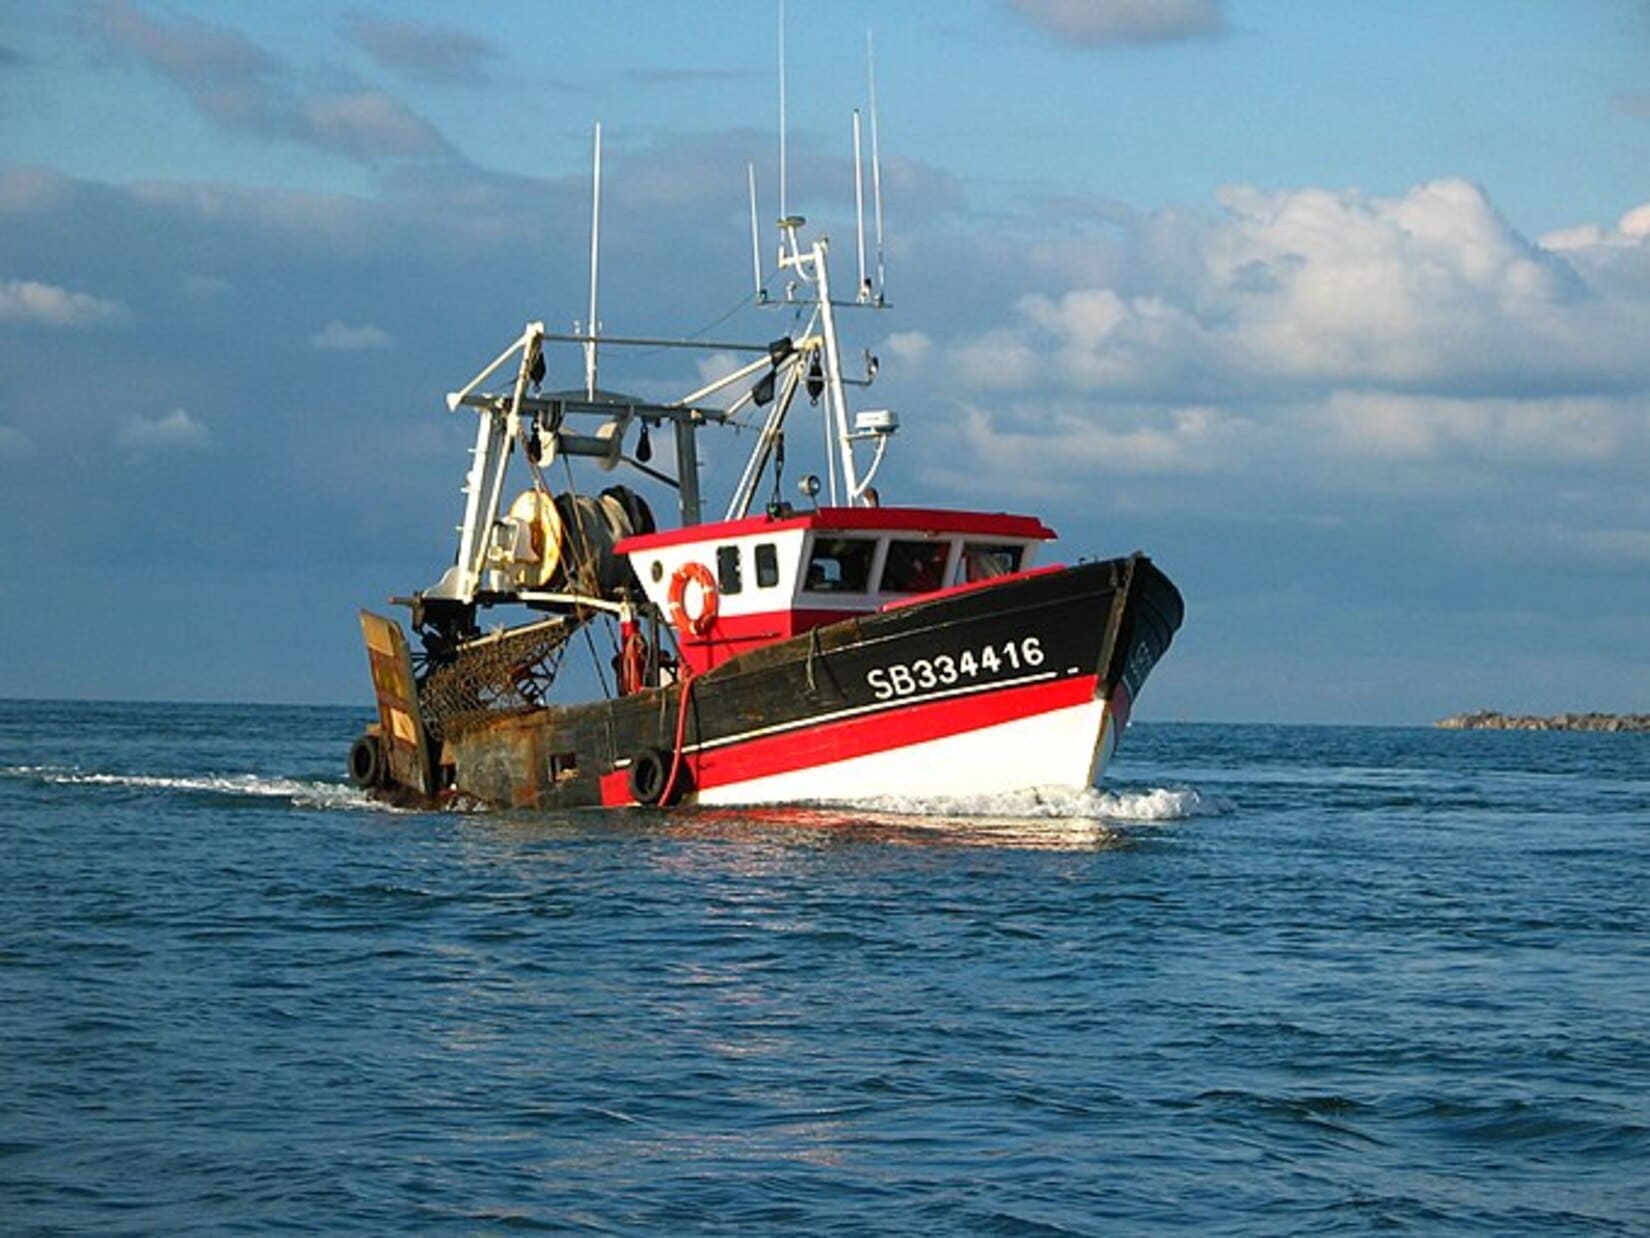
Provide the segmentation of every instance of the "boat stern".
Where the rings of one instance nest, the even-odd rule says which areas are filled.
[[[379,720],[356,739],[348,754],[350,779],[363,789],[391,797],[432,799],[436,793],[431,740],[423,721],[409,645],[400,624],[363,609],[359,615],[371,673]]]

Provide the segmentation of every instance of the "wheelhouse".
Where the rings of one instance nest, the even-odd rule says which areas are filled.
[[[1034,517],[1005,514],[907,508],[828,507],[800,513],[789,512],[631,537],[617,544],[614,551],[627,557],[649,601],[671,620],[682,660],[696,674],[750,649],[805,633],[815,627],[953,589],[975,587],[1032,570],[1039,548],[1056,533]]]

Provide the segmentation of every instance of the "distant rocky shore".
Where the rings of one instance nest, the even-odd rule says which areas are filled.
[[[1478,711],[1444,718],[1436,724],[1439,728],[1468,730],[1477,729],[1510,730],[1620,732],[1650,732],[1650,714],[1566,713],[1548,716],[1506,714],[1495,711]]]

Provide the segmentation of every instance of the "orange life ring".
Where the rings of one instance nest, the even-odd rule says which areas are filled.
[[[719,602],[715,581],[708,568],[697,562],[687,562],[677,569],[672,578],[669,594],[672,622],[684,636],[704,637],[714,624],[718,614]],[[698,584],[701,603],[697,613],[690,612],[686,600],[689,582]]]

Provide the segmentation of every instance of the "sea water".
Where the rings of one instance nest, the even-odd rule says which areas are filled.
[[[877,800],[847,808],[619,814],[402,814],[375,808],[342,780],[344,753],[366,716],[346,709],[0,702],[0,1229],[8,1233],[501,1233],[524,1230],[648,1233],[1521,1233],[1650,1231],[1650,736],[1143,723],[1130,730],[1106,790],[944,806]]]

